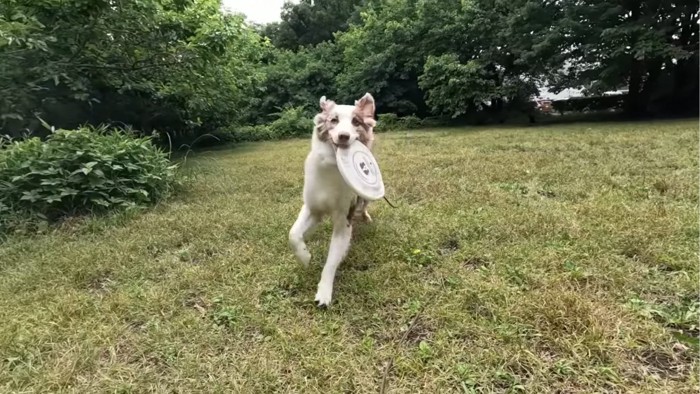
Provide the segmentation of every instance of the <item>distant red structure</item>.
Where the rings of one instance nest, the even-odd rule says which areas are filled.
[[[534,101],[535,101],[537,110],[538,110],[543,113],[548,114],[552,113],[553,111],[552,101],[550,100],[536,98]]]

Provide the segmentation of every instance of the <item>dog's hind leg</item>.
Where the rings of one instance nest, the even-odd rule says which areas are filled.
[[[342,214],[337,214],[333,216],[333,232],[330,244],[327,260],[322,272],[321,279],[318,285],[318,289],[315,300],[319,306],[326,306],[330,304],[332,297],[334,280],[336,273],[338,267],[344,258],[350,246],[352,231],[352,226],[350,221]]]
[[[310,234],[319,222],[319,218],[310,211],[306,205],[303,205],[296,221],[289,232],[289,243],[297,259],[306,266],[310,262],[311,255],[305,243],[305,237]]]
[[[357,197],[357,204],[355,209],[354,214],[355,219],[362,220],[368,223],[372,223],[372,219],[367,210],[368,204],[369,206],[369,201],[365,200],[360,197]]]

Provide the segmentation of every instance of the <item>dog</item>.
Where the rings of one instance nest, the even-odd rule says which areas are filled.
[[[339,105],[323,96],[320,100],[320,112],[315,116],[310,151],[305,161],[304,172],[303,205],[298,216],[289,233],[289,243],[296,257],[303,265],[308,266],[311,255],[304,241],[325,216],[330,216],[333,223],[333,230],[328,255],[318,285],[315,301],[319,307],[326,307],[331,303],[336,270],[346,255],[351,243],[353,219],[358,217],[368,221],[372,220],[367,211],[368,202],[362,199],[346,184],[339,171],[336,162],[336,149],[345,149],[358,140],[364,144],[371,150],[374,140],[375,114],[375,99],[367,92],[363,97],[355,101],[355,105]]]

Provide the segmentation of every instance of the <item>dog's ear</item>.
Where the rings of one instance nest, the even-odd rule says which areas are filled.
[[[314,129],[318,138],[322,141],[326,141],[328,138],[328,131],[325,124],[326,118],[323,113],[319,113],[313,118],[314,124]]]
[[[327,100],[326,96],[322,96],[319,101],[320,107],[322,112],[328,112],[335,104],[335,102],[331,100]]]
[[[332,101],[326,99],[326,96],[322,96],[319,101],[321,112],[314,117],[314,127],[318,138],[322,141],[326,141],[328,137],[328,131],[325,126],[325,124],[328,112],[333,106],[335,103]]]
[[[370,93],[366,93],[363,97],[355,101],[355,111],[359,114],[363,121],[363,122],[372,127],[376,126],[376,121],[374,120],[375,110],[375,101],[373,97]]]
[[[322,126],[326,119],[329,111],[335,104],[332,100],[327,100],[326,96],[322,96],[319,101],[321,112],[314,117],[314,123],[317,127]]]

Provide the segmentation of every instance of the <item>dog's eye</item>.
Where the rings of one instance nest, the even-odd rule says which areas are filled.
[[[361,125],[361,123],[357,118],[353,118],[352,123],[353,126],[357,127]]]
[[[337,117],[335,117],[331,119],[331,123],[335,125],[339,123],[339,121]]]

